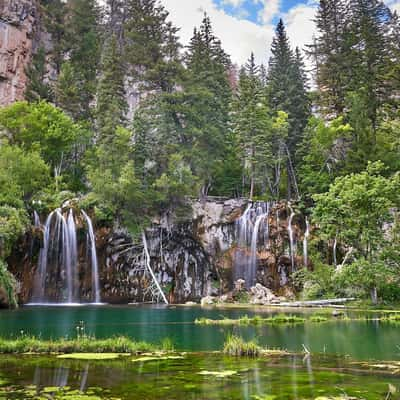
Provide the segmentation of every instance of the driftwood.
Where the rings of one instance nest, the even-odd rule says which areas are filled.
[[[282,302],[275,305],[282,307],[312,307],[329,306],[336,307],[336,305],[342,304],[351,301],[355,300],[355,298],[341,298],[337,299],[316,300],[310,301],[302,301],[286,302]]]

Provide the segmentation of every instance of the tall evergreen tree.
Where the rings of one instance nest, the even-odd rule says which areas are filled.
[[[345,0],[321,0],[319,5],[315,22],[318,33],[312,46],[310,46],[310,52],[315,62],[315,78],[319,91],[319,108],[322,113],[332,118],[340,116],[343,112],[345,108],[346,72],[346,64],[347,62],[345,53],[348,46],[345,39],[344,35],[346,24],[346,14],[347,8]]]
[[[66,48],[68,59],[62,66],[60,75],[56,90],[56,101],[63,109],[68,110],[75,119],[90,121],[92,120],[92,108],[97,85],[96,80],[98,67],[100,59],[100,12],[96,0],[69,0],[67,4],[68,9],[68,13],[66,21]],[[65,92],[68,88],[76,94],[73,98],[65,97]]]
[[[358,92],[362,91],[367,100],[365,103],[367,117],[374,132],[377,129],[379,109],[387,99],[387,94],[384,81],[384,77],[390,64],[389,33],[390,23],[392,15],[388,7],[381,0],[349,0],[349,20],[347,36],[350,49],[347,59],[350,72],[348,90],[350,92]]]
[[[299,50],[295,53],[291,50],[285,27],[281,19],[276,27],[276,34],[273,40],[271,51],[272,54],[269,62],[268,81],[268,91],[270,103],[272,108],[275,112],[282,111],[288,115],[289,120],[289,131],[287,140],[285,144],[285,149],[287,157],[287,166],[286,170],[287,182],[287,196],[289,200],[292,196],[293,190],[296,196],[299,196],[295,171],[296,151],[302,139],[304,129],[306,125],[309,114],[309,102],[307,94],[306,77],[302,60]]]
[[[168,13],[165,8],[155,0],[126,0],[125,5],[125,20],[124,24],[125,50],[126,61],[130,66],[130,73],[133,83],[139,84],[141,91],[158,90],[165,92],[172,92],[176,84],[176,77],[181,72],[180,51],[180,45],[177,38],[178,29],[172,25],[172,23],[167,21]]]
[[[252,53],[249,60],[240,72],[237,94],[234,103],[234,112],[233,116],[234,128],[238,136],[242,151],[243,163],[244,168],[247,169],[250,181],[249,198],[253,198],[255,194],[256,184],[263,181],[263,169],[271,153],[271,120],[262,83],[259,77],[259,67],[255,64],[254,54]]]
[[[25,93],[25,97],[28,101],[32,101],[43,100],[52,101],[53,95],[52,89],[48,80],[47,62],[46,57],[46,52],[44,48],[40,47],[37,52],[33,56],[31,62],[29,66],[26,70],[26,75],[28,79],[28,82]]]
[[[109,143],[113,140],[113,136],[117,128],[125,126],[126,120],[126,115],[128,107],[126,100],[124,84],[124,64],[121,51],[115,34],[111,34],[104,44],[100,66],[100,74],[96,98],[96,123],[99,137],[98,141],[103,144]]]
[[[228,77],[228,71],[231,65],[230,58],[223,50],[219,39],[214,35],[209,17],[205,15],[200,28],[196,29],[188,47],[188,51],[186,55],[186,61],[188,72],[188,78],[184,84],[186,94],[182,105],[185,117],[186,130],[189,135],[189,140],[185,145],[190,149],[192,168],[203,181],[202,193],[207,194],[213,183],[213,169],[215,161],[224,157],[225,148],[229,127],[229,107],[232,97],[232,93]]]

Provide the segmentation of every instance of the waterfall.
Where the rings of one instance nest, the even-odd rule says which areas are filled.
[[[245,280],[251,287],[256,283],[257,267],[257,252],[258,248],[257,247],[259,235],[260,226],[267,216],[266,212],[258,215],[254,226],[252,237],[251,245],[250,268],[248,269],[248,273]]]
[[[310,228],[308,219],[307,216],[305,221],[306,223],[306,230],[304,235],[303,244],[303,248],[304,266],[307,267],[308,267],[308,240],[310,233]]]
[[[69,287],[70,289],[68,294],[69,302],[72,302],[77,295],[76,291],[77,273],[76,267],[78,264],[78,245],[76,231],[76,226],[74,217],[72,209],[70,209],[67,220],[67,225],[69,248],[68,247],[70,267],[69,274],[70,285]]]
[[[255,202],[248,205],[244,213],[236,222],[236,233],[238,249],[236,251],[234,267],[234,279],[244,279],[247,287],[251,287],[256,283],[257,271],[257,265],[258,247],[261,243],[265,249],[268,247],[269,239],[269,224],[268,217],[270,209],[270,204],[263,202]]]
[[[335,237],[333,247],[333,258],[334,266],[337,267],[337,237]]]
[[[251,217],[252,205],[251,203],[250,203],[241,217],[236,221],[238,233],[238,242],[239,246],[244,247],[246,247],[248,244],[249,231],[251,231],[252,227]]]
[[[82,214],[86,221],[88,229],[88,233],[87,233],[90,245],[91,262],[92,272],[92,290],[94,293],[94,303],[101,303],[100,294],[100,284],[98,268],[98,264],[96,248],[95,236],[92,222],[88,215],[82,210]]]
[[[34,287],[33,292],[33,299],[38,302],[42,301],[44,297],[45,283],[46,278],[47,274],[47,263],[49,250],[50,240],[50,229],[52,218],[55,212],[51,212],[47,218],[45,224],[43,238],[43,248],[40,248],[37,274],[36,274]]]
[[[34,209],[34,227],[39,228],[41,225],[40,217],[36,211]]]
[[[62,215],[61,210],[56,211],[57,220],[59,223],[61,236],[62,250],[61,254],[62,260],[62,265],[64,268],[64,272],[66,275],[66,279],[67,283],[66,287],[67,291],[67,302],[72,304],[73,300],[73,273],[72,269],[77,265],[72,266],[71,253],[71,247],[69,231],[67,222]]]
[[[73,210],[71,208],[66,215],[62,213],[62,209],[57,209],[48,215],[44,226],[43,241],[43,246],[40,250],[37,270],[36,272],[32,298],[35,303],[48,304],[50,299],[62,304],[72,304],[81,300],[80,283],[78,277],[78,270],[79,266],[78,255],[78,248],[77,229]],[[82,212],[87,224],[88,247],[90,247],[91,264],[92,272],[92,290],[95,303],[100,303],[100,289],[94,230],[91,220],[83,210]],[[35,214],[35,225],[39,222],[38,215]]]
[[[290,254],[292,269],[294,272],[295,268],[295,263],[296,249],[296,245],[294,237],[293,227],[292,225],[293,219],[295,215],[294,211],[290,205],[289,204],[289,208],[291,212],[288,223],[288,229],[290,244]]]

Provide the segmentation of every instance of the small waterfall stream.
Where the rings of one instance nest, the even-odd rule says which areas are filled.
[[[67,214],[63,214],[62,209],[57,209],[49,214],[44,225],[43,240],[43,246],[40,250],[37,270],[36,272],[31,304],[50,304],[50,302],[65,304],[69,304],[80,303],[82,291],[78,276],[79,266],[77,227],[74,213],[71,208]],[[88,254],[90,254],[90,258],[91,272],[91,291],[94,303],[100,303],[100,287],[98,265],[96,250],[95,236],[91,219],[83,210],[82,215],[86,223],[87,229]],[[39,216],[35,213],[35,227],[38,220],[40,225]]]
[[[290,255],[292,270],[293,272],[295,269],[295,260],[297,248],[296,250],[296,244],[294,236],[293,225],[293,219],[295,215],[295,213],[290,204],[288,206],[291,213],[288,222],[288,229],[290,244]]]
[[[235,259],[234,274],[234,279],[244,279],[247,287],[253,286],[257,280],[257,258],[259,246],[267,248],[269,240],[269,226],[268,217],[270,208],[270,204],[265,202],[255,202],[248,205],[244,213],[236,222],[236,230],[238,249]]]
[[[96,249],[95,236],[92,222],[88,215],[82,210],[82,214],[86,221],[88,229],[87,235],[88,239],[88,249],[90,248],[91,263],[92,271],[92,290],[94,293],[94,303],[101,303],[100,296],[100,289],[99,278],[98,263]]]
[[[303,244],[303,248],[304,266],[307,267],[308,267],[308,241],[310,234],[310,227],[309,222],[307,216],[305,220],[306,224],[306,230],[304,235]]]

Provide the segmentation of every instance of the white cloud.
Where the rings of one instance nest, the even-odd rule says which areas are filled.
[[[254,3],[263,4],[266,17],[263,24],[257,24],[248,20],[239,13],[234,16],[228,14],[217,6],[215,0],[160,0],[169,12],[171,21],[181,29],[179,34],[183,45],[187,45],[192,37],[194,27],[198,27],[201,23],[205,11],[209,15],[216,35],[221,40],[224,50],[231,55],[233,62],[240,65],[246,62],[251,52],[254,52],[257,62],[266,64],[270,53],[270,48],[276,25],[271,23],[271,19],[279,14],[280,0],[253,0]],[[316,0],[308,0],[307,4],[299,4],[290,9],[287,13],[282,15],[292,46],[304,49],[305,45],[311,43],[315,27],[313,21],[316,10]],[[242,0],[224,0],[237,4],[239,8]],[[268,6],[269,12],[265,11]]]
[[[264,24],[269,24],[273,19],[273,18],[279,14],[281,4],[281,0],[255,0],[255,4],[256,3],[264,4],[262,9],[260,11],[258,17],[260,21]]]
[[[315,32],[315,25],[314,21],[316,14],[317,9],[314,5],[299,4],[288,11],[283,17],[292,46],[295,47],[304,48],[305,45],[312,43],[312,39]]]
[[[211,19],[215,34],[221,40],[224,50],[231,55],[233,62],[240,64],[244,64],[253,50],[258,63],[266,62],[267,56],[274,32],[274,27],[269,24],[262,26],[245,19],[239,15],[233,17],[217,7],[213,0],[161,0],[162,3],[170,13],[170,19],[177,27],[181,28],[180,34],[181,42],[186,46],[192,36],[194,27],[198,27],[201,23],[203,17],[203,13],[207,12]]]

